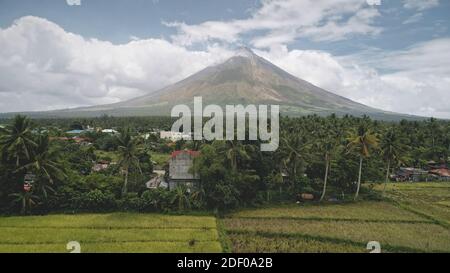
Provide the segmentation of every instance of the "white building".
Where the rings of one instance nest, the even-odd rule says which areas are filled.
[[[104,129],[100,132],[110,134],[116,134],[119,132],[113,129]]]
[[[160,131],[160,138],[163,139],[169,139],[173,141],[178,141],[182,139],[186,140],[190,140],[191,139],[191,135],[187,134],[184,134],[180,132],[166,131]]]

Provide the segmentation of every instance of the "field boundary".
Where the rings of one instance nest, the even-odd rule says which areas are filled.
[[[224,253],[232,253],[232,243],[229,237],[228,238],[227,230],[226,230],[224,225],[220,219],[218,218],[216,218],[216,223],[219,241],[222,247],[223,254]]]
[[[332,243],[336,244],[351,245],[358,247],[366,248],[367,243],[359,242],[347,239],[341,239],[332,237],[312,235],[309,235],[301,233],[281,233],[273,232],[255,231],[251,231],[231,229],[232,230],[227,231],[231,234],[253,236],[257,236],[267,238],[286,238],[288,239],[293,238],[297,238],[309,240],[314,240],[324,242]],[[387,244],[383,244],[381,249],[391,252],[423,253],[423,250],[409,247],[394,245]],[[446,253],[445,251],[437,250],[432,250],[433,253]]]
[[[145,243],[158,242],[162,243],[166,242],[183,243],[189,243],[185,240],[126,240],[122,241],[118,240],[102,241],[80,240],[80,243],[94,244],[97,243]],[[42,245],[68,243],[65,241],[58,242],[52,241],[53,242],[46,241],[27,243],[29,242],[1,242],[0,240],[0,246],[3,245]],[[219,242],[216,240],[203,240],[195,239],[196,242]]]
[[[176,230],[178,229],[183,230],[214,230],[217,228],[215,227],[186,227],[188,228],[182,227],[88,227],[82,226],[78,227],[74,226],[23,226],[1,226],[0,224],[0,229],[3,228],[14,228],[35,229],[82,229],[103,230],[115,230],[113,229],[122,230],[132,229],[143,230],[149,229],[156,230],[167,230],[165,229]]]
[[[450,225],[447,221],[436,218],[436,217],[424,212],[411,207],[410,205],[406,204],[406,202],[403,202],[395,200],[391,197],[385,195],[385,199],[399,208],[412,213],[429,220],[436,224],[449,230],[450,230]],[[403,195],[400,192],[400,196],[404,198],[409,199],[407,196]],[[429,205],[425,202],[422,202],[427,205]],[[420,201],[422,200],[417,200]]]
[[[334,218],[312,217],[254,217],[248,216],[241,217],[229,217],[225,219],[238,219],[261,220],[282,220],[303,221],[307,221],[330,222],[350,222],[373,223],[394,223],[415,224],[419,223],[426,224],[436,224],[435,221],[429,220],[393,220],[371,219],[345,218]]]
[[[449,230],[450,230],[450,223],[449,223],[446,221],[438,219],[437,218],[433,216],[423,212],[410,207],[411,206],[394,201],[393,202],[398,204],[399,208],[401,208],[412,213],[414,213],[417,215],[425,218],[428,219],[434,223]]]

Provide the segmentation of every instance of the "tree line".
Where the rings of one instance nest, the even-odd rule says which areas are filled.
[[[298,200],[301,193],[313,194],[318,202],[335,201],[355,201],[363,193],[365,197],[370,197],[372,193],[360,184],[367,182],[388,183],[390,174],[401,166],[424,168],[429,161],[448,164],[450,149],[450,122],[439,120],[385,122],[349,116],[339,117],[334,115],[323,117],[313,115],[296,118],[283,117],[280,121],[280,146],[276,152],[261,152],[259,141],[179,141],[174,144],[153,135],[149,138],[143,138],[142,133],[150,130],[170,128],[172,118],[117,118],[105,116],[93,119],[73,120],[31,120],[24,116],[17,116],[0,129],[0,208],[3,213],[45,213],[55,211],[97,211],[120,210],[147,211],[183,211],[192,209],[213,211],[224,211],[246,206],[253,206],[273,202],[293,202]],[[150,190],[145,187],[145,182],[152,177],[153,163],[152,156],[182,149],[200,150],[200,155],[195,160],[191,171],[198,173],[201,179],[200,186],[192,190],[181,186],[173,191],[161,189]],[[83,146],[74,143],[54,140],[54,136],[63,136],[66,129],[81,128],[86,125],[118,128],[120,134],[113,136],[96,133],[86,133],[95,145]],[[117,164],[107,170],[96,173],[92,172],[92,165],[98,158],[98,149],[113,152],[117,157]],[[32,176],[32,185],[27,185],[26,176]]]

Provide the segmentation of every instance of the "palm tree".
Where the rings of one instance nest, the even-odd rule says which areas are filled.
[[[41,191],[46,199],[48,195],[47,190],[54,192],[53,188],[46,183],[53,184],[56,177],[57,178],[66,177],[61,165],[58,161],[58,155],[56,151],[50,149],[49,144],[49,139],[47,135],[39,135],[36,142],[36,146],[31,152],[32,155],[29,163],[26,164],[17,169],[16,172],[24,170],[29,171],[35,174],[39,177],[44,178],[38,180]]]
[[[174,195],[171,201],[172,204],[177,204],[179,212],[180,211],[184,211],[185,209],[189,209],[191,208],[191,204],[187,187],[183,185],[179,185],[181,186],[177,186],[175,190]]]
[[[388,130],[383,136],[380,143],[381,154],[387,165],[386,170],[385,182],[383,189],[383,194],[385,192],[389,177],[391,164],[399,160],[399,157],[402,149],[404,149],[401,143],[399,138],[393,129]]]
[[[322,193],[319,202],[322,202],[326,194],[327,187],[327,183],[331,169],[331,163],[332,155],[336,152],[335,150],[341,147],[341,143],[344,133],[344,132],[340,126],[337,122],[335,114],[329,117],[330,121],[330,125],[326,127],[324,132],[326,135],[320,138],[323,139],[318,141],[319,145],[319,151],[322,151],[322,155],[324,156],[325,168],[324,183]]]
[[[233,171],[237,171],[239,158],[246,160],[249,160],[250,158],[248,151],[249,150],[251,146],[242,144],[242,141],[231,140],[226,142],[227,144],[226,156],[227,158],[230,162],[231,167]]]
[[[39,197],[35,195],[34,195],[32,191],[28,192],[24,191],[26,192],[16,193],[11,194],[8,196],[14,197],[16,198],[12,201],[15,203],[21,203],[21,213],[24,214],[31,211],[31,208],[36,205],[39,199]]]
[[[284,153],[284,157],[283,164],[288,171],[293,180],[297,179],[297,174],[298,170],[302,163],[302,160],[304,160],[306,154],[306,150],[309,146],[309,144],[305,143],[305,139],[299,134],[295,133],[292,135],[287,135],[282,137],[282,149]]]
[[[124,169],[125,177],[124,182],[122,190],[122,195],[126,194],[128,190],[128,178],[130,170],[133,167],[137,168],[141,172],[139,160],[137,156],[137,144],[135,140],[131,136],[130,130],[126,129],[119,134],[117,138],[118,144],[118,148],[120,155],[120,160],[118,164]]]
[[[0,137],[0,145],[3,146],[3,150],[7,153],[8,157],[15,160],[17,168],[19,167],[22,161],[26,159],[28,160],[31,159],[31,152],[32,148],[36,146],[31,131],[31,123],[29,119],[25,116],[17,115],[14,119],[12,124],[2,131],[5,133]]]
[[[360,159],[359,166],[357,189],[355,195],[354,200],[357,200],[359,193],[361,182],[362,167],[363,159],[368,157],[371,153],[369,151],[371,147],[376,147],[378,144],[378,140],[374,134],[372,134],[368,128],[362,124],[358,128],[357,132],[352,134],[348,139],[349,142],[348,147],[352,150],[356,151]]]
[[[322,149],[324,157],[325,164],[325,168],[324,183],[322,193],[319,202],[322,202],[325,196],[327,187],[327,183],[329,171],[331,167],[331,154],[334,147],[333,144],[330,139],[324,139],[322,143]]]

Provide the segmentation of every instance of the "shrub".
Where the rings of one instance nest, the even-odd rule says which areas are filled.
[[[118,205],[119,209],[125,211],[129,211],[142,212],[147,211],[147,205],[144,199],[140,197],[139,197],[137,193],[128,193],[127,195],[120,200],[118,200]]]
[[[143,193],[141,197],[143,201],[145,209],[145,211],[162,211],[166,212],[172,209],[171,201],[173,198],[174,193],[175,192],[166,190],[167,189],[157,188],[159,189],[154,189],[148,190],[144,192]]]
[[[94,211],[108,211],[113,210],[117,207],[115,198],[113,194],[109,192],[103,192],[98,189],[87,192],[88,193],[83,193],[77,197],[73,199],[75,208],[83,210]]]

